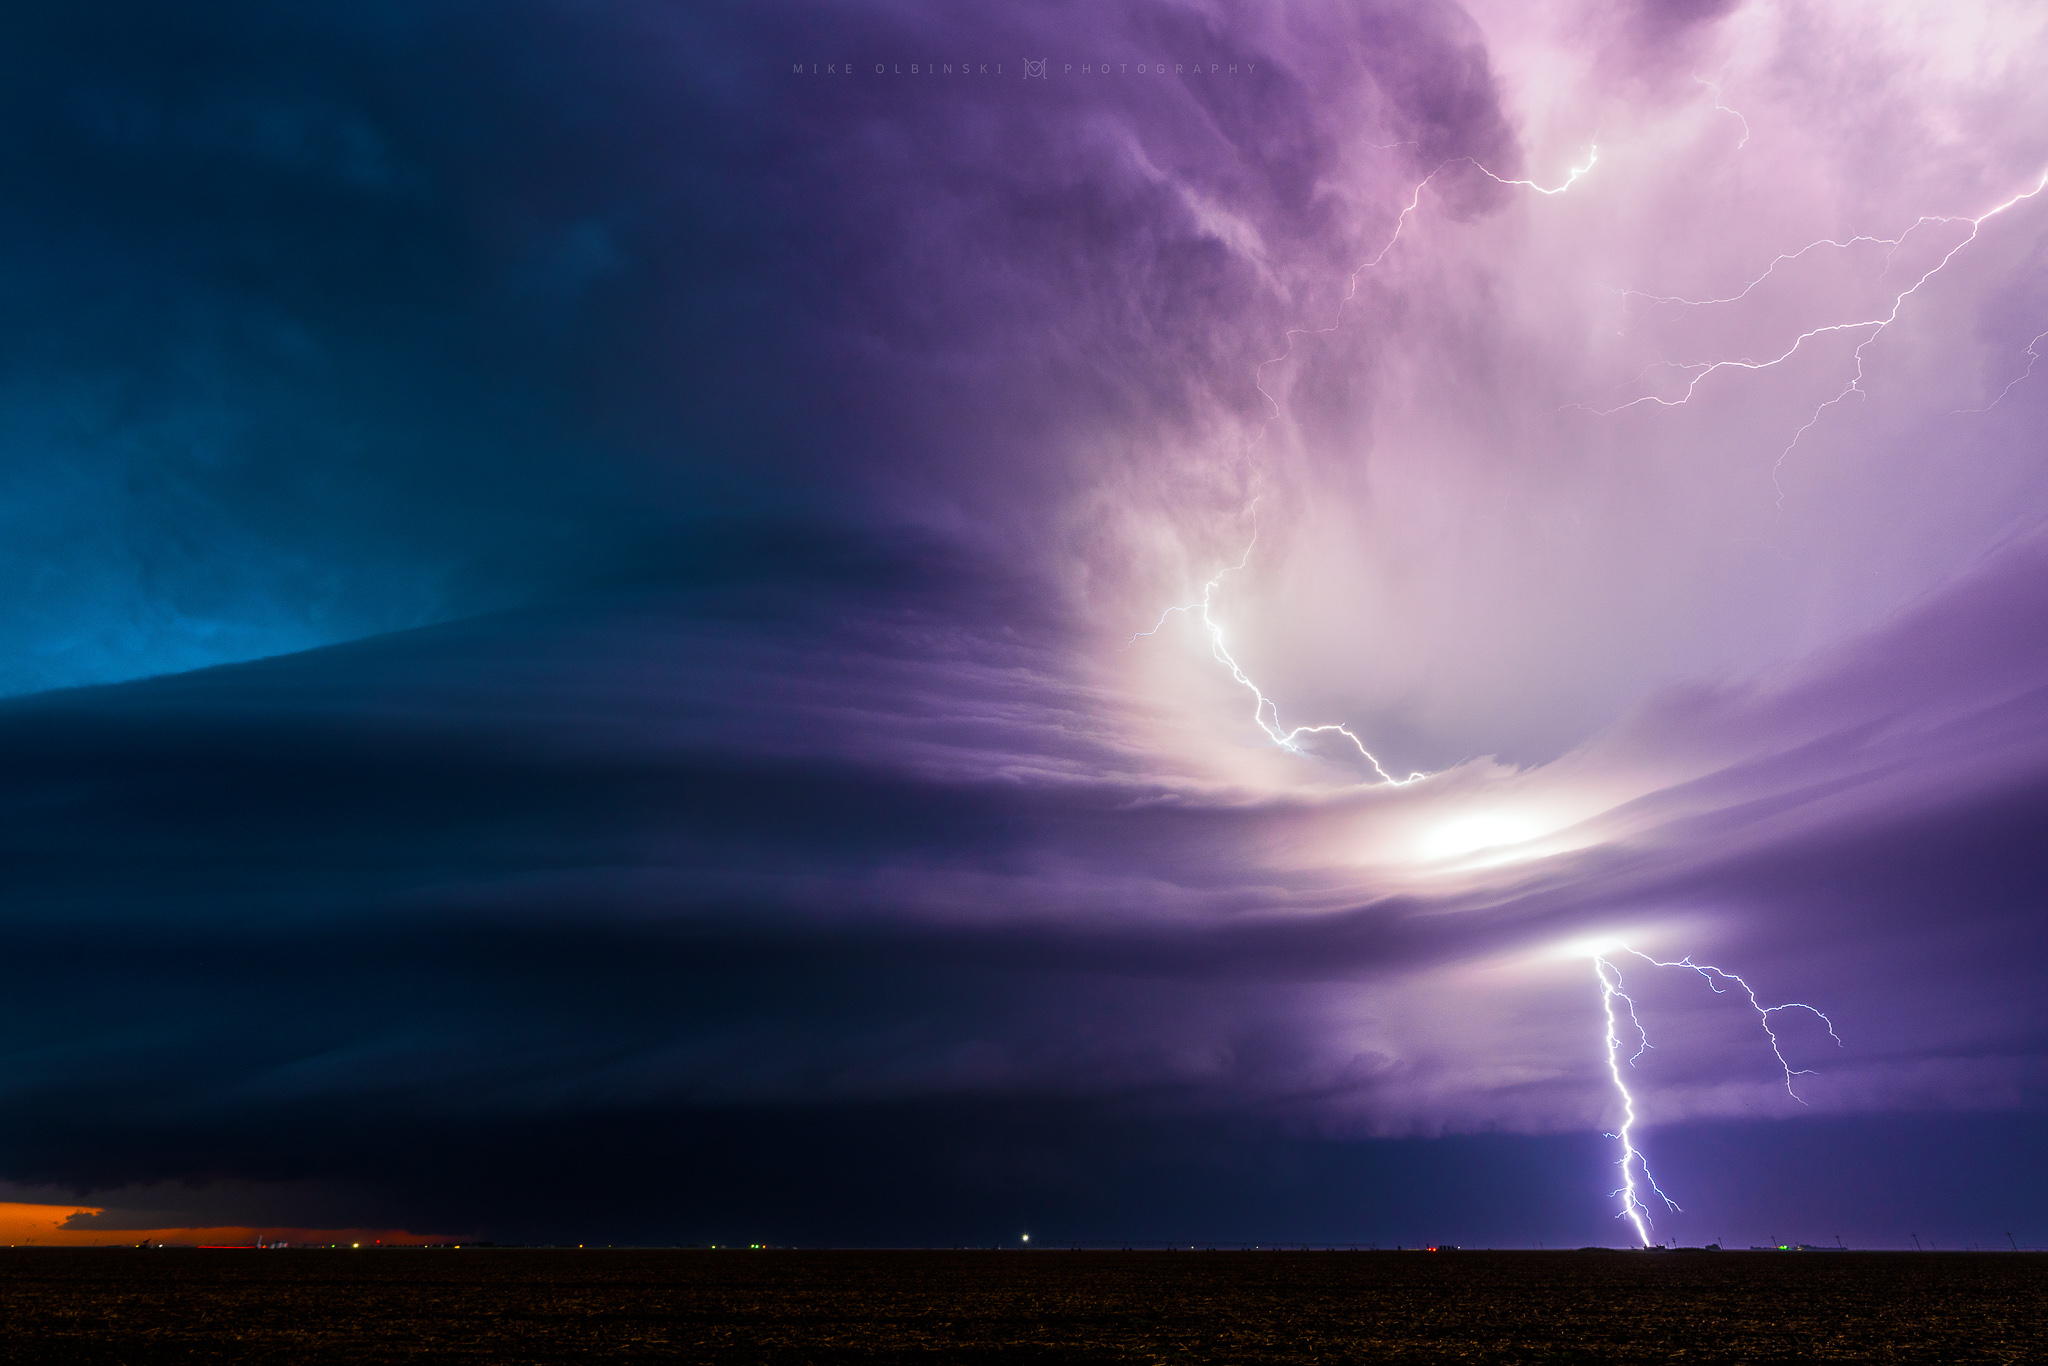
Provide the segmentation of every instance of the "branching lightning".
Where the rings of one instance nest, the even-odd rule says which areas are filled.
[[[1896,322],[1911,299],[1974,242],[1987,223],[2048,190],[2048,169],[2031,185],[1976,215],[1922,215],[1895,237],[1860,234],[1842,238],[1823,238],[1779,255],[1735,292],[1705,299],[1623,290],[1622,295],[1660,305],[1701,308],[1737,303],[1765,285],[1782,267],[1823,249],[1845,251],[1861,246],[1884,246],[1887,274],[1897,253],[1917,232],[1960,224],[1964,235],[1927,268],[1891,294],[1889,304],[1869,316],[1820,324],[1800,332],[1773,355],[1657,362],[1643,372],[1669,367],[1687,376],[1683,392],[1676,397],[1647,394],[1605,409],[1577,403],[1565,405],[1606,417],[1637,406],[1679,407],[1689,404],[1711,377],[1725,370],[1764,371],[1787,363],[1814,341],[1835,335],[1856,336],[1851,372],[1841,388],[1817,404],[1778,453],[1771,470],[1781,507],[1784,495],[1781,477],[1786,460],[1827,413],[1852,395],[1863,396],[1868,351]],[[1500,185],[1531,190],[1547,197],[1566,193],[1598,163],[1598,147],[1590,147],[1585,164],[1571,167],[1561,183],[1548,187],[1531,179],[1503,177],[1468,155],[1446,159],[1414,185],[1381,249],[1352,270],[1327,326],[1287,329],[1284,350],[1254,367],[1255,386],[1271,413],[1246,446],[1255,450],[1284,408],[1263,381],[1267,368],[1292,358],[1298,337],[1330,334],[1341,328],[1347,307],[1357,298],[1362,276],[1382,265],[1400,242],[1428,187],[1449,169],[1464,163]],[[1250,545],[1244,557],[1204,583],[1199,601],[1167,609],[1151,630],[1135,633],[1131,642],[1155,634],[1174,613],[1198,613],[1209,634],[1212,654],[1254,698],[1254,721],[1274,742],[1292,750],[1304,735],[1334,732],[1350,740],[1384,782],[1413,782],[1426,774],[1396,780],[1347,725],[1283,726],[1275,703],[1254,682],[1226,646],[1212,607],[1222,579],[1248,565]],[[1736,119],[1743,131],[1736,148],[1746,147],[1752,132],[1745,115],[1723,102],[1721,85],[1696,74],[1693,79],[1711,96],[1714,110]],[[2048,332],[2037,334],[2027,346],[2028,366],[1984,408],[1958,411],[1989,412],[2033,372]],[[1390,149],[1407,143],[1370,144]]]
[[[1606,1029],[1606,1054],[1609,1071],[1622,1101],[1623,1119],[1617,1131],[1609,1136],[1618,1140],[1622,1152],[1618,1165],[1622,1184],[1612,1194],[1623,1202],[1619,1217],[1628,1218],[1643,1245],[1651,1245],[1651,1208],[1642,1200],[1635,1176],[1639,1169],[1644,1183],[1673,1211],[1681,1208],[1655,1184],[1643,1154],[1633,1145],[1632,1131],[1637,1118],[1633,1097],[1626,1084],[1620,1061],[1621,1037],[1614,1003],[1618,999],[1626,1004],[1630,1021],[1641,1043],[1635,1055],[1629,1059],[1630,1066],[1651,1046],[1635,1012],[1633,1000],[1622,991],[1621,972],[1597,953],[1592,957],[1601,987]]]
[[[1605,1054],[1610,1075],[1621,1102],[1623,1120],[1617,1131],[1609,1135],[1620,1144],[1620,1156],[1617,1162],[1621,1183],[1612,1193],[1622,1204],[1616,1217],[1628,1219],[1643,1245],[1651,1246],[1653,1222],[1650,1205],[1642,1198],[1644,1186],[1674,1212],[1682,1208],[1656,1184],[1643,1153],[1634,1145],[1632,1132],[1639,1115],[1622,1066],[1622,1032],[1615,1002],[1622,1002],[1639,1045],[1627,1061],[1631,1069],[1651,1045],[1631,997],[1623,990],[1623,974],[1601,948],[1591,954],[1601,991],[1605,1028]],[[1843,1044],[1829,1017],[1817,1008],[1800,1001],[1765,1007],[1745,979],[1716,966],[1696,963],[1689,956],[1673,961],[1658,960],[1622,944],[1612,946],[1657,968],[1685,968],[1699,975],[1716,994],[1726,994],[1725,982],[1740,987],[1755,1011],[1781,1069],[1789,1096],[1803,1104],[1794,1087],[1795,1077],[1812,1074],[1813,1068],[1794,1068],[1783,1054],[1781,1040],[1772,1026],[1771,1016],[1782,1011],[1806,1011],[1819,1019],[1838,1046]]]
[[[1801,438],[1836,404],[1863,391],[1865,353],[1899,318],[1907,302],[1975,241],[1986,223],[2048,190],[2048,170],[2034,184],[1973,217],[1923,215],[1895,237],[1867,235],[1821,239],[1775,257],[1760,274],[1730,295],[1698,299],[1622,290],[1623,296],[1691,308],[1733,304],[1764,286],[1781,267],[1822,249],[1847,250],[1863,245],[1886,247],[1885,270],[1912,235],[1931,227],[1964,224],[1964,237],[1891,297],[1889,305],[1874,316],[1824,324],[1802,331],[1779,353],[1761,359],[1749,356],[1690,362],[1659,362],[1643,372],[1667,366],[1687,374],[1685,392],[1675,399],[1648,395],[1595,413],[1604,416],[1645,404],[1674,408],[1689,403],[1707,379],[1723,370],[1761,371],[1787,362],[1813,340],[1835,334],[1857,334],[1853,372],[1840,391],[1819,404],[1779,454],[1773,479]],[[1620,1102],[1622,1121],[1611,1137],[1619,1144],[1618,1218],[1627,1219],[1643,1246],[1652,1245],[1654,1220],[1648,1193],[1673,1212],[1682,1208],[1656,1181],[1633,1133],[1640,1117],[1624,1064],[1624,1013],[1637,1045],[1625,1061],[1630,1070],[1652,1047],[1620,969],[1608,955],[1615,949],[1657,968],[1682,968],[1697,974],[1718,996],[1740,987],[1764,1032],[1790,1098],[1804,1105],[1794,1083],[1813,1069],[1792,1066],[1772,1018],[1790,1010],[1816,1016],[1839,1047],[1843,1043],[1826,1013],[1801,1001],[1766,1006],[1744,977],[1689,957],[1660,961],[1620,943],[1590,953],[1601,992],[1606,1066]],[[1304,736],[1335,733],[1350,741],[1384,784],[1405,785],[1429,776],[1418,771],[1397,779],[1346,724],[1285,726],[1278,709],[1230,651],[1214,609],[1216,594],[1227,576],[1245,569],[1257,544],[1257,499],[1253,500],[1254,533],[1238,563],[1220,570],[1202,585],[1199,600],[1164,609],[1154,627],[1134,634],[1126,646],[1158,633],[1175,614],[1196,615],[1207,632],[1212,655],[1253,697],[1252,721],[1278,746],[1297,752]],[[1381,249],[1351,271],[1328,326],[1287,329],[1284,350],[1254,367],[1255,384],[1271,415],[1246,446],[1250,452],[1285,411],[1264,382],[1266,368],[1292,358],[1298,338],[1337,332],[1365,274],[1383,264],[1398,245],[1432,182],[1461,162],[1501,185],[1529,189],[1548,197],[1565,193],[1596,166],[1599,149],[1592,147],[1583,166],[1574,166],[1557,186],[1503,177],[1469,156],[1447,159],[1414,185]],[[1735,118],[1743,130],[1737,149],[1747,145],[1752,133],[1745,115],[1723,103],[1719,84],[1694,76],[1712,97],[1714,110]],[[1987,411],[2032,374],[2046,331],[2028,343],[2029,366],[1981,411]]]
[[[1455,165],[1465,164],[1502,186],[1526,188],[1549,197],[1565,193],[1597,164],[1598,147],[1590,147],[1585,165],[1570,168],[1562,183],[1550,188],[1528,179],[1511,179],[1500,176],[1470,156],[1453,157],[1441,163],[1414,186],[1409,199],[1397,217],[1392,233],[1379,251],[1350,272],[1344,292],[1338,300],[1330,325],[1319,328],[1293,328],[1285,333],[1286,346],[1281,354],[1261,362],[1255,367],[1255,380],[1258,391],[1272,409],[1272,418],[1281,417],[1282,407],[1262,383],[1265,368],[1291,358],[1296,337],[1323,335],[1335,332],[1341,326],[1345,309],[1355,300],[1361,275],[1380,266],[1397,245],[1410,217],[1418,211],[1424,191],[1436,178]],[[1255,447],[1267,430],[1263,426],[1247,447]]]
[[[1167,608],[1153,628],[1135,633],[1125,647],[1158,632],[1172,615],[1197,612],[1209,638],[1212,654],[1254,698],[1253,720],[1276,744],[1298,753],[1302,736],[1335,733],[1350,741],[1384,783],[1399,786],[1419,781],[1430,775],[1416,770],[1404,778],[1395,778],[1352,729],[1341,723],[1285,727],[1276,704],[1263,692],[1226,647],[1222,627],[1213,614],[1214,595],[1225,577],[1246,567],[1257,540],[1256,524],[1252,538],[1238,564],[1219,571],[1203,585],[1200,601]],[[1427,186],[1448,169],[1463,163],[1503,186],[1528,188],[1546,196],[1561,195],[1595,166],[1598,147],[1591,147],[1585,165],[1571,168],[1561,184],[1550,188],[1527,179],[1512,179],[1500,176],[1470,156],[1453,157],[1441,163],[1414,186],[1409,199],[1397,217],[1392,233],[1377,253],[1352,271],[1329,326],[1318,328],[1296,328],[1287,330],[1283,353],[1259,363],[1254,370],[1255,386],[1270,407],[1272,420],[1282,416],[1282,406],[1264,384],[1264,369],[1290,359],[1299,336],[1329,334],[1340,328],[1346,307],[1356,298],[1361,275],[1383,263],[1399,241],[1409,219],[1418,209]],[[1248,451],[1256,447],[1270,425],[1270,419],[1247,444]],[[1371,144],[1390,148],[1408,143]]]
[[[1662,296],[1632,289],[1616,291],[1626,298],[1637,298],[1652,303],[1700,307],[1738,302],[1768,281],[1780,266],[1803,258],[1807,253],[1826,247],[1845,249],[1860,245],[1881,245],[1890,248],[1889,257],[1915,229],[1927,223],[1953,220],[1922,217],[1897,238],[1884,238],[1866,235],[1859,235],[1844,239],[1819,239],[1795,251],[1777,255],[1760,275],[1746,283],[1738,293],[1721,297],[1696,299],[1679,296]],[[1668,406],[1675,406],[1678,401],[1669,401]],[[1649,400],[1639,399],[1634,404]]]
[[[1252,540],[1238,564],[1220,571],[1203,585],[1202,597],[1198,602],[1167,608],[1153,628],[1133,635],[1128,645],[1158,632],[1170,616],[1179,613],[1196,613],[1208,634],[1213,657],[1229,669],[1234,680],[1251,692],[1254,699],[1253,721],[1279,746],[1298,753],[1300,738],[1306,735],[1336,733],[1350,741],[1384,783],[1400,786],[1421,780],[1429,775],[1416,771],[1401,779],[1390,774],[1357,734],[1342,723],[1285,728],[1277,706],[1246,673],[1225,645],[1223,629],[1212,613],[1214,594],[1226,575],[1244,569],[1258,538],[1255,526]]]
[[[1737,145],[1737,150],[1745,147],[1751,136],[1751,130],[1744,115],[1721,102],[1721,89],[1719,85],[1695,74],[1693,79],[1710,92],[1715,111],[1731,115],[1741,124],[1742,136]]]
[[[1886,270],[1907,239],[1928,226],[1965,225],[1964,237],[1892,297],[1888,307],[1873,316],[1819,325],[1799,333],[1780,353],[1760,359],[1751,356],[1672,364],[1673,368],[1689,374],[1684,392],[1674,399],[1648,394],[1607,409],[1587,409],[1603,417],[1644,404],[1675,408],[1690,402],[1708,378],[1724,370],[1763,371],[1784,363],[1800,352],[1809,341],[1836,334],[1861,334],[1852,354],[1853,368],[1850,377],[1837,392],[1817,405],[1780,452],[1771,472],[1782,505],[1783,491],[1779,478],[1784,464],[1806,433],[1818,424],[1827,411],[1854,394],[1864,396],[1866,352],[1897,321],[1907,302],[1974,242],[1985,224],[2048,190],[2048,170],[2029,187],[1973,217],[1954,215],[1922,215],[1895,238],[1860,235],[1844,239],[1823,238],[1774,258],[1764,271],[1733,294],[1705,300],[1653,295],[1631,290],[1622,293],[1657,303],[1701,307],[1737,302],[1765,283],[1780,266],[1823,248],[1847,249],[1863,244],[1886,246]],[[1702,80],[1714,93],[1719,110],[1718,88]],[[2028,355],[2039,358],[2031,343]]]
[[[2006,384],[1997,396],[1988,404],[1978,408],[1954,410],[1952,415],[1986,413],[1997,407],[2014,388],[2032,375],[2035,366],[2041,358],[2040,345],[2044,339],[2048,339],[2048,330],[2035,335],[2029,342],[2024,354],[2028,357],[2028,363],[2024,371]]]
[[[1626,951],[1657,967],[1686,968],[1701,976],[1717,994],[1724,994],[1723,981],[1740,987],[1757,1014],[1783,1072],[1786,1088],[1793,1099],[1805,1103],[1797,1094],[1792,1080],[1798,1075],[1810,1075],[1813,1069],[1794,1069],[1783,1055],[1779,1038],[1771,1027],[1770,1017],[1778,1012],[1790,1010],[1805,1011],[1819,1018],[1838,1047],[1843,1045],[1828,1016],[1817,1008],[1803,1002],[1791,1002],[1769,1007],[1762,1006],[1752,987],[1741,977],[1713,965],[1696,964],[1689,956],[1670,962],[1656,960],[1624,945]]]

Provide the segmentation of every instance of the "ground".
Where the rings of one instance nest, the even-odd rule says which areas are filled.
[[[363,1251],[0,1250],[0,1362],[455,1361],[538,1363],[577,1361],[1022,1363],[1757,1362],[2027,1362],[2048,1360],[2048,1255],[2002,1254],[1613,1252],[1067,1251],[516,1250],[464,1249]]]

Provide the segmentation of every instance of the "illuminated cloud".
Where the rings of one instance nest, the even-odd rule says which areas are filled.
[[[0,614],[10,954],[0,1176],[84,1193],[191,1179],[375,1186],[387,1202],[345,1222],[548,1231],[659,1189],[678,1219],[801,1194],[822,1230],[859,1227],[848,1171],[893,1171],[911,1225],[1028,1190],[1084,1208],[1110,1168],[1215,1173],[1237,1152],[1344,1151],[1427,1165],[1409,1140],[1499,1134],[1608,1181],[1613,1104],[1589,942],[1732,964],[1768,999],[1822,1002],[1843,1047],[1786,1026],[1802,1109],[1746,1017],[1682,971],[1631,988],[1660,1045],[1630,1073],[1664,1180],[1694,1134],[1738,1133],[1744,1162],[1786,1151],[1741,1125],[1889,1135],[1905,1171],[1911,1115],[2031,1115],[2043,1100],[2033,839],[2048,802],[2048,564],[2042,467],[2043,21],[2026,7],[1394,4],[758,7],[727,13],[531,4],[138,14],[116,4],[10,25],[1,394],[16,595]],[[254,1208],[198,1194],[177,1218],[256,1228]]]

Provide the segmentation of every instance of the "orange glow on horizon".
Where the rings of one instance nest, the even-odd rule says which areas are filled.
[[[335,1229],[241,1226],[118,1229],[92,1226],[67,1227],[74,1219],[102,1214],[105,1208],[78,1204],[39,1204],[0,1202],[0,1246],[92,1247],[97,1246],[134,1246],[145,1241],[194,1246],[251,1246],[259,1241],[315,1244],[409,1246],[477,1241],[476,1235],[440,1235],[415,1233],[401,1229]]]

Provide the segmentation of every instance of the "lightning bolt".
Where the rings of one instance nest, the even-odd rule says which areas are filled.
[[[1777,255],[1761,274],[1748,282],[1735,294],[1720,297],[1697,299],[1680,296],[1663,296],[1632,289],[1615,291],[1623,297],[1641,299],[1651,303],[1700,307],[1738,302],[1768,281],[1780,266],[1802,258],[1808,253],[1826,247],[1845,250],[1860,245],[1880,245],[1888,247],[1887,260],[1913,231],[1922,225],[1956,220],[1923,216],[1897,238],[1885,238],[1868,235],[1859,235],[1843,239],[1818,239],[1797,250]]]
[[[1622,1104],[1623,1123],[1609,1136],[1617,1141],[1621,1150],[1617,1163],[1621,1184],[1611,1194],[1622,1203],[1617,1217],[1629,1220],[1644,1247],[1652,1245],[1652,1209],[1641,1195],[1644,1186],[1673,1211],[1682,1208],[1656,1184],[1642,1151],[1634,1145],[1632,1132],[1639,1116],[1622,1067],[1622,1032],[1615,1002],[1622,1002],[1639,1045],[1627,1062],[1631,1068],[1651,1045],[1631,997],[1624,991],[1622,971],[1600,950],[1590,954],[1600,986],[1605,1027],[1605,1054],[1611,1079]],[[1838,1046],[1843,1046],[1830,1018],[1816,1007],[1799,1001],[1766,1007],[1746,979],[1713,965],[1697,963],[1689,956],[1673,961],[1657,960],[1624,944],[1612,946],[1657,968],[1683,968],[1698,974],[1716,994],[1727,994],[1726,982],[1740,988],[1755,1011],[1781,1069],[1789,1096],[1804,1105],[1794,1086],[1794,1077],[1812,1074],[1813,1069],[1794,1068],[1782,1053],[1782,1044],[1770,1021],[1775,1013],[1791,1010],[1806,1011],[1819,1018]],[[1636,1183],[1640,1171],[1642,1187]]]
[[[1396,779],[1352,729],[1341,723],[1285,727],[1276,703],[1264,693],[1227,648],[1222,627],[1213,614],[1214,596],[1225,577],[1246,568],[1257,541],[1255,498],[1252,505],[1254,532],[1239,563],[1219,571],[1203,585],[1200,601],[1166,608],[1153,628],[1135,633],[1124,648],[1155,634],[1176,614],[1196,613],[1208,634],[1213,657],[1230,671],[1233,679],[1253,695],[1253,721],[1274,743],[1298,753],[1302,736],[1337,733],[1351,742],[1384,784],[1402,786],[1430,776],[1418,771]],[[1264,384],[1264,369],[1290,359],[1298,337],[1334,333],[1342,324],[1345,310],[1356,297],[1361,276],[1382,264],[1398,243],[1409,220],[1419,209],[1425,189],[1440,175],[1455,165],[1466,164],[1502,186],[1527,188],[1546,196],[1563,194],[1597,164],[1598,148],[1590,147],[1585,165],[1570,168],[1562,184],[1549,188],[1532,180],[1502,177],[1468,155],[1446,159],[1415,185],[1382,249],[1351,272],[1328,327],[1287,329],[1284,351],[1254,367],[1255,386],[1273,412],[1246,446],[1249,455],[1284,410]],[[1374,147],[1406,145],[1395,142]]]
[[[1742,127],[1742,136],[1737,145],[1737,150],[1745,147],[1751,136],[1751,131],[1746,119],[1740,112],[1723,104],[1721,100],[1721,89],[1718,84],[1694,74],[1694,80],[1709,91],[1713,100],[1713,107],[1716,111],[1728,114],[1736,118]]]
[[[1852,373],[1840,390],[1817,406],[1775,459],[1771,473],[1781,507],[1784,495],[1780,477],[1784,464],[1804,436],[1834,407],[1852,395],[1864,396],[1866,352],[1898,319],[1907,302],[1976,240],[1985,224],[2048,190],[2048,169],[2031,185],[1975,216],[1923,215],[1895,238],[1856,235],[1845,240],[1818,239],[1797,250],[1776,256],[1764,272],[1727,297],[1700,300],[1622,292],[1656,302],[1698,307],[1736,302],[1763,284],[1781,265],[1827,246],[1842,250],[1861,244],[1887,245],[1886,270],[1903,242],[1925,226],[1966,225],[1964,237],[1910,283],[1892,295],[1889,307],[1874,316],[1824,324],[1802,331],[1778,354],[1762,359],[1747,356],[1677,364],[1672,367],[1690,374],[1684,393],[1675,399],[1649,394],[1608,409],[1585,409],[1603,417],[1645,404],[1674,408],[1689,403],[1706,380],[1724,370],[1763,371],[1785,363],[1814,339],[1839,334],[1862,334],[1854,349]],[[2029,355],[2039,358],[2030,343]]]
[[[1891,296],[1889,306],[1873,316],[1820,324],[1802,331],[1774,355],[1729,357],[1687,362],[1659,361],[1642,372],[1669,367],[1687,376],[1684,392],[1674,399],[1648,394],[1605,409],[1576,403],[1564,405],[1607,417],[1637,406],[1681,407],[1689,404],[1709,379],[1725,370],[1764,371],[1786,363],[1817,339],[1837,335],[1857,335],[1850,375],[1840,389],[1819,403],[1797,428],[1772,464],[1772,480],[1780,508],[1784,502],[1782,471],[1791,454],[1828,411],[1853,395],[1865,396],[1867,352],[1898,320],[1910,300],[1976,240],[1985,224],[2048,190],[2048,169],[2031,185],[1975,216],[1922,215],[1895,238],[1870,235],[1819,239],[1777,257],[1733,294],[1699,299],[1622,290],[1623,297],[1688,308],[1734,304],[1766,284],[1781,267],[1822,249],[1848,250],[1863,245],[1886,246],[1886,273],[1899,249],[1916,233],[1931,226],[1966,225],[1965,234],[1932,265]],[[1584,165],[1571,167],[1561,183],[1549,187],[1531,179],[1503,177],[1470,156],[1449,157],[1415,184],[1381,249],[1352,270],[1327,326],[1288,328],[1282,352],[1255,365],[1255,386],[1271,413],[1246,445],[1249,455],[1284,412],[1281,403],[1264,384],[1265,369],[1290,359],[1300,337],[1330,334],[1341,328],[1347,308],[1356,300],[1362,276],[1383,264],[1401,240],[1430,185],[1450,168],[1465,164],[1502,186],[1528,189],[1548,197],[1565,193],[1598,164],[1598,147],[1593,146]],[[1348,738],[1383,781],[1407,783],[1428,775],[1416,773],[1397,781],[1346,724],[1284,727],[1276,704],[1259,688],[1228,649],[1213,610],[1215,593],[1225,577],[1246,567],[1257,532],[1238,564],[1219,571],[1203,585],[1200,601],[1167,608],[1154,628],[1136,633],[1126,645],[1155,634],[1175,613],[1198,613],[1210,637],[1212,654],[1254,698],[1254,721],[1275,743],[1294,751],[1301,736],[1334,732]],[[1744,114],[1722,103],[1720,85],[1695,74],[1694,78],[1711,96],[1715,110],[1736,118],[1744,131],[1737,148],[1744,147],[1752,134]],[[1959,411],[1987,412],[2034,372],[2046,331],[2028,343],[2029,365],[1985,408]],[[1370,144],[1387,148],[1405,144]]]
[[[1386,785],[1402,786],[1427,778],[1426,773],[1412,772],[1405,778],[1397,778],[1387,771],[1358,735],[1346,725],[1334,723],[1285,728],[1277,704],[1258,687],[1226,647],[1222,626],[1213,615],[1213,597],[1225,577],[1246,567],[1257,542],[1257,531],[1255,522],[1252,538],[1238,564],[1220,571],[1203,585],[1201,598],[1197,602],[1166,608],[1153,628],[1133,634],[1126,647],[1157,633],[1176,614],[1199,613],[1199,619],[1207,632],[1213,657],[1229,670],[1234,680],[1253,694],[1253,722],[1278,745],[1293,752],[1300,752],[1299,740],[1302,736],[1335,733],[1349,740]]]
[[[1410,218],[1419,210],[1424,191],[1439,176],[1456,165],[1468,165],[1500,185],[1530,189],[1547,197],[1563,194],[1594,167],[1598,159],[1598,146],[1591,146],[1585,165],[1570,168],[1561,184],[1549,188],[1529,179],[1510,179],[1498,175],[1471,156],[1448,158],[1416,183],[1406,204],[1398,215],[1392,233],[1379,251],[1352,271],[1328,327],[1290,329],[1285,332],[1286,347],[1279,355],[1260,362],[1255,368],[1255,385],[1272,410],[1271,419],[1277,419],[1283,414],[1280,404],[1263,385],[1263,370],[1291,358],[1297,337],[1324,335],[1335,332],[1341,326],[1345,310],[1356,298],[1361,276],[1381,265],[1399,242]],[[1268,427],[1264,425],[1247,446],[1248,451],[1262,439]]]
[[[2030,341],[2024,353],[2028,358],[2028,363],[2024,371],[2009,382],[1990,403],[1978,408],[1954,410],[1951,415],[1987,413],[1999,405],[2015,386],[2031,377],[2035,365],[2041,357],[2039,348],[2042,341],[2048,338],[2048,330],[2035,335]]]
[[[1651,1213],[1636,1184],[1636,1171],[1641,1170],[1643,1182],[1674,1211],[1681,1208],[1655,1184],[1644,1155],[1633,1145],[1632,1132],[1637,1117],[1633,1098],[1620,1067],[1621,1038],[1615,1004],[1617,999],[1625,1003],[1631,1024],[1640,1038],[1640,1047],[1629,1061],[1631,1066],[1649,1046],[1647,1035],[1636,1015],[1633,1000],[1623,992],[1621,972],[1598,953],[1592,957],[1602,992],[1607,1063],[1615,1087],[1622,1100],[1623,1120],[1616,1133],[1607,1135],[1619,1141],[1621,1156],[1618,1165],[1622,1184],[1612,1194],[1623,1202],[1619,1216],[1630,1220],[1642,1245],[1651,1246]]]

